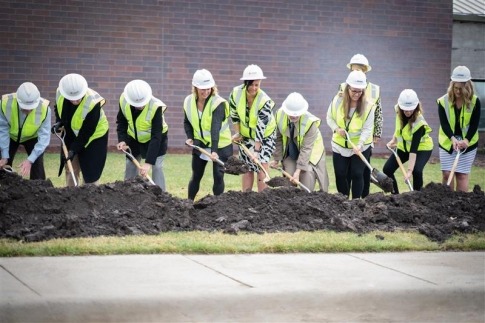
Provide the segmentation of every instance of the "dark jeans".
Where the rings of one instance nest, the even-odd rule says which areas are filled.
[[[12,166],[15,156],[20,145],[23,145],[26,151],[27,155],[30,155],[34,147],[37,142],[37,138],[28,140],[22,143],[18,143],[10,139],[9,149],[9,153],[10,157],[7,164]],[[31,166],[30,177],[31,180],[39,179],[44,180],[46,179],[44,164],[43,159],[43,152]]]
[[[208,161],[204,160],[200,158],[200,152],[194,151],[192,158],[192,176],[189,182],[188,189],[188,199],[194,200],[200,188],[200,183],[204,174],[206,166]],[[213,181],[214,181],[212,190],[214,195],[219,195],[223,193],[225,188],[224,177],[224,171],[223,167],[216,162],[212,162],[213,166]],[[233,149],[232,145],[228,146],[218,150],[219,159],[223,162],[227,162],[228,158],[233,154]]]
[[[429,159],[433,151],[418,151],[416,155],[416,160],[415,165],[413,171],[413,189],[418,191],[422,189],[423,183],[423,170]],[[383,172],[390,178],[393,180],[394,194],[398,194],[399,191],[396,179],[394,175],[395,171],[399,168],[396,158],[393,153],[386,162],[383,168]],[[403,164],[409,160],[409,152],[405,152],[401,150],[397,149],[397,153]]]
[[[363,178],[364,182],[363,187],[362,198],[364,198],[369,195],[370,189],[370,181],[371,171],[369,167],[365,166],[364,171]],[[349,187],[351,187],[352,180],[351,176],[351,172],[349,170],[347,177]],[[367,149],[370,150],[368,158],[366,158],[369,163],[372,155],[372,146]]]
[[[364,185],[364,171],[366,167],[365,163],[355,154],[350,157],[344,157],[337,153],[333,152],[333,162],[336,181],[337,191],[342,194],[349,196],[350,190],[352,193],[352,199],[361,198],[363,193]],[[370,148],[369,148],[362,153],[367,160],[370,153]],[[352,184],[350,189],[350,187],[347,176],[350,176]]]

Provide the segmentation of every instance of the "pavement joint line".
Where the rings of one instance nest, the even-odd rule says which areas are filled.
[[[37,295],[37,296],[42,297],[42,295],[28,285],[19,278],[14,274],[6,268],[5,267],[5,266],[0,264],[0,267],[14,278],[28,289]]]
[[[184,257],[186,258],[197,264],[202,266],[223,276],[232,280],[249,288],[253,288],[255,287],[235,278],[228,275],[211,267],[189,257],[185,256]]]
[[[427,280],[417,276],[412,275],[402,271],[386,266],[380,264],[366,259],[364,258],[359,257],[355,255],[349,254],[349,256],[353,257],[360,260],[364,261],[383,268],[411,277],[422,281],[433,285],[438,286],[438,284],[434,282]]]

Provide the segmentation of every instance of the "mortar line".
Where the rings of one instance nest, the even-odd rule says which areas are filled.
[[[434,282],[415,276],[399,270],[389,267],[374,262],[366,259],[355,256],[356,255],[349,254],[349,256],[353,257],[360,260],[364,261],[383,268],[388,269],[401,274],[414,278],[433,285],[438,286],[438,284]]]
[[[206,268],[219,274],[236,282],[250,288],[254,288],[254,286],[248,284],[242,281],[228,275],[211,267],[193,259],[189,257],[185,256],[184,257]]]
[[[2,265],[0,263],[0,267],[13,277],[19,282],[23,285],[28,289],[37,295],[41,297],[41,294],[40,294],[35,290],[29,286],[25,283],[19,278],[14,274]]]

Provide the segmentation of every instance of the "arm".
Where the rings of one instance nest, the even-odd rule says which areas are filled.
[[[162,109],[160,106],[156,111],[154,116],[152,120],[151,131],[151,138],[148,145],[147,154],[145,159],[145,163],[152,165],[154,165],[158,156],[160,149],[161,142],[162,138],[162,129],[163,125],[162,120]]]
[[[125,116],[122,111],[121,107],[119,107],[119,108],[116,120],[117,126],[116,130],[117,130],[118,141],[119,143],[124,142],[128,142],[129,137],[127,132],[128,128],[128,122]]]
[[[3,113],[1,109],[0,110],[0,141],[1,159],[0,163],[4,164],[4,166],[7,162],[9,158],[9,150],[10,140],[9,129],[10,127],[6,118]]]
[[[480,101],[477,97],[477,99],[474,111],[473,111],[471,116],[469,128],[465,138],[463,138],[467,140],[466,145],[467,146],[462,148],[464,148],[468,147],[469,143],[478,130],[479,122],[480,121],[481,105]]]
[[[266,129],[267,125],[272,117],[273,117],[272,112],[271,100],[268,100],[264,105],[262,109],[258,111],[258,119],[256,129],[256,133],[255,142],[262,142],[264,137],[264,133]],[[255,145],[255,149],[257,147],[256,143]]]
[[[226,118],[225,113],[225,106],[226,102],[221,102],[218,106],[213,112],[212,116],[211,127],[211,143],[212,147],[211,147],[213,152],[218,150],[218,146],[220,134],[222,123],[225,119]]]
[[[82,149],[83,150],[85,145],[86,145],[90,138],[94,133],[98,124],[100,118],[101,112],[101,106],[99,102],[86,116],[84,120],[81,128],[78,135],[74,141],[69,148],[75,153],[79,153]]]
[[[39,129],[37,134],[38,136],[38,140],[33,149],[31,153],[27,159],[31,164],[35,162],[39,156],[43,153],[49,144],[50,140],[51,118],[51,110],[48,106],[47,114],[45,119],[42,123]]]
[[[444,108],[440,105],[442,104],[438,103],[438,109],[440,125],[443,131],[448,138],[451,138],[454,134],[453,130],[452,130],[447,117]]]
[[[374,143],[377,143],[380,139],[382,135],[383,123],[383,114],[382,110],[380,96],[377,101],[375,110],[374,119],[374,134],[373,132],[374,139]]]
[[[186,135],[187,139],[189,139],[193,140],[194,138],[194,130],[191,124],[188,119],[186,114],[184,110],[184,120],[183,124],[184,128],[184,131]]]

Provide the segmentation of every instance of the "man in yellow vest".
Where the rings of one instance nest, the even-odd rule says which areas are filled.
[[[1,153],[0,168],[10,165],[11,166],[19,146],[23,145],[28,155],[26,159],[20,163],[20,175],[25,176],[29,175],[31,179],[40,179],[45,180],[46,178],[43,160],[43,154],[48,145],[50,140],[51,112],[48,101],[40,97],[40,93],[36,85],[30,82],[26,82],[21,84],[16,93],[6,94],[1,97],[0,124],[0,147]]]
[[[295,92],[288,95],[282,106],[276,113],[277,132],[276,141],[276,148],[273,155],[274,159],[270,165],[276,168],[281,161],[285,170],[292,175],[292,179],[296,182],[300,182],[310,190],[314,191],[317,180],[321,191],[328,192],[328,175],[326,167],[325,154],[325,150],[322,136],[319,128],[321,120],[308,111],[309,104],[300,93]]]
[[[168,126],[165,121],[164,114],[167,108],[163,102],[152,95],[152,88],[148,83],[142,80],[133,80],[126,85],[123,92],[120,96],[119,103],[119,111],[117,117],[117,129],[118,141],[117,148],[120,150],[129,146],[134,157],[139,161],[145,157],[145,163],[138,169],[128,157],[126,160],[125,175],[125,179],[129,179],[135,177],[138,173],[142,176],[147,175],[151,168],[153,182],[159,186],[163,191],[166,191],[165,180],[163,169],[163,163],[164,157],[167,151],[168,141]]]
[[[58,132],[62,126],[66,132],[65,135],[65,143],[69,152],[67,159],[71,160],[77,184],[79,181],[79,176],[81,171],[85,183],[89,183],[98,184],[106,162],[109,126],[107,118],[102,107],[105,103],[105,99],[95,91],[89,88],[86,79],[81,75],[73,73],[65,75],[60,81],[56,94],[56,103],[55,107],[56,123],[52,128],[52,132]],[[66,180],[67,186],[74,186],[75,184],[70,172],[66,171]],[[61,172],[64,165],[63,159],[61,162]]]

